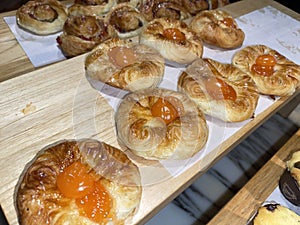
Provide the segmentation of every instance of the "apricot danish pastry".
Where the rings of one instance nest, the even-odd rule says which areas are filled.
[[[226,12],[221,10],[216,9],[214,10],[205,10],[200,12],[195,16],[193,18],[190,24],[190,28],[199,35],[202,39],[204,43],[226,49],[230,49],[240,47],[244,41],[245,35],[243,31],[239,28],[236,22],[232,16]]]
[[[178,80],[178,88],[189,96],[205,114],[218,118],[224,121],[237,122],[245,120],[253,117],[258,101],[259,95],[256,87],[251,77],[237,68],[230,64],[225,64],[209,59],[198,59],[188,66],[185,71],[183,71]]]
[[[202,149],[207,142],[208,134],[208,129],[204,115],[197,107],[194,102],[182,93],[160,88],[144,89],[126,95],[120,104],[115,116],[117,134],[121,145],[126,147],[133,153],[143,158],[152,160],[169,159],[186,159],[191,157]]]
[[[56,0],[37,0],[35,1],[29,1],[23,5],[17,10],[16,15],[17,24],[21,27],[33,33],[40,35],[46,35],[59,32],[63,29],[63,26],[67,18],[67,7],[60,2]]]
[[[263,45],[252,45],[244,48],[237,52],[233,57],[232,63],[237,67],[246,73],[248,73],[252,78],[256,84],[260,93],[263,94],[270,95],[283,96],[292,95],[295,91],[300,85],[300,66],[295,63],[291,61],[281,54],[275,50],[267,46]]]
[[[86,72],[88,77],[115,87],[129,91],[134,91],[145,88],[155,87],[160,83],[163,78],[165,66],[163,57],[154,49],[142,44],[131,42],[130,40],[118,39],[110,39],[95,47],[92,51],[86,58],[85,65]]]
[[[39,153],[37,156],[24,172],[17,189],[17,207],[20,223],[24,225],[41,224],[123,224],[126,219],[133,214],[139,205],[141,197],[140,174],[138,169],[123,152],[105,143],[90,139],[82,140],[65,140],[48,147]]]
[[[199,36],[196,35],[196,33],[189,29],[186,23],[182,21],[168,18],[161,18],[150,21],[140,35],[140,43],[147,45],[159,51],[162,56],[167,60],[182,64],[188,64],[198,58],[201,58],[203,53],[203,46],[202,41]]]
[[[97,45],[115,36],[115,32],[112,26],[105,22],[104,19],[93,16],[83,15],[76,16],[70,16],[66,21],[63,28],[63,32],[57,39],[59,46],[63,52],[67,57],[71,57],[85,53],[93,49]]]

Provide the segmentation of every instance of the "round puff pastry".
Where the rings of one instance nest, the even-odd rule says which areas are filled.
[[[291,61],[281,54],[275,50],[267,46],[263,45],[252,45],[244,48],[239,51],[233,56],[232,63],[237,67],[250,75],[256,84],[260,93],[263,94],[270,95],[283,96],[292,95],[295,91],[300,85],[300,66]]]
[[[57,39],[59,46],[63,52],[67,57],[71,57],[79,55],[87,52],[93,49],[97,45],[115,36],[115,33],[113,27],[106,23],[104,19],[93,16],[80,15],[78,16],[69,16],[64,25],[63,32]]]
[[[139,11],[143,14],[148,21],[151,21],[156,18],[164,18],[162,17],[174,19],[181,20],[188,18],[191,16],[183,6],[180,1],[176,0],[142,0],[139,6],[138,7]]]
[[[167,60],[182,64],[188,64],[198,58],[201,58],[203,53],[203,46],[202,41],[199,36],[188,28],[187,24],[182,21],[177,20],[168,18],[158,18],[160,19],[155,19],[148,23],[147,25],[140,35],[140,43],[147,45],[159,51],[162,56]]]
[[[214,10],[206,10],[201,12],[194,16],[190,24],[190,28],[198,34],[202,39],[204,43],[226,49],[230,49],[240,47],[244,41],[245,35],[243,31],[239,28],[236,22],[233,17],[226,12],[221,10],[216,9]]]
[[[206,114],[220,119],[224,121],[233,122],[237,122],[245,120],[254,116],[254,114],[258,101],[259,95],[256,87],[252,79],[247,74],[230,64],[225,64],[209,59],[198,59],[188,66],[184,72],[180,76],[178,82],[178,89],[188,95],[198,106]]]
[[[93,49],[93,50],[87,57],[85,61],[85,68],[87,76],[95,80],[105,83],[114,87],[129,91],[134,91],[145,88],[152,88],[157,86],[162,81],[165,67],[163,57],[155,50],[145,45],[122,39],[111,39],[102,43]]]
[[[121,145],[127,148],[136,155],[150,160],[173,159],[186,159],[191,157],[202,149],[207,142],[208,134],[208,129],[204,115],[197,107],[194,102],[182,93],[165,89],[155,88],[153,89],[145,89],[126,95],[120,104],[115,115],[116,127],[118,139]]]
[[[300,160],[300,150],[293,153],[291,159],[289,159],[286,163],[288,171],[290,172],[292,176],[298,183],[300,186],[300,170],[299,166]]]
[[[56,0],[38,0],[34,1],[29,1],[17,10],[16,15],[17,24],[21,27],[36,34],[41,35],[46,35],[59,32],[63,29],[63,26],[67,17],[67,7],[58,1]]]
[[[106,16],[106,18],[109,24],[114,27],[119,38],[128,38],[136,36],[141,32],[144,26],[147,22],[143,15],[133,6],[129,3],[120,3],[111,9],[111,10]]]
[[[112,7],[116,4],[116,0],[75,0],[73,5],[70,6],[68,10],[70,16],[71,15],[75,16],[82,15],[101,16],[102,16],[109,12]]]
[[[141,197],[141,180],[138,168],[129,159],[123,152],[107,144],[91,139],[86,139],[82,140],[65,140],[48,147],[39,153],[35,159],[29,165],[21,178],[17,189],[16,200],[20,224],[26,225],[39,224],[82,224],[86,225],[105,224],[123,224],[125,219],[132,215],[139,205]],[[91,194],[98,197],[94,200],[100,205],[100,209],[94,206],[90,216],[84,205],[85,201],[91,199],[93,201]],[[105,201],[109,203],[107,209],[107,204],[103,209]],[[97,217],[103,214],[100,222]],[[94,211],[97,215],[93,216]],[[102,190],[98,191],[101,186]],[[87,201],[87,204],[92,202]],[[72,197],[65,195],[72,195]]]

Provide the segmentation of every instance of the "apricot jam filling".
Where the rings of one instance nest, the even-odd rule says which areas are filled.
[[[101,223],[104,219],[108,217],[111,207],[112,201],[110,196],[108,192],[103,185],[98,182],[96,182],[96,178],[93,174],[89,173],[87,166],[86,166],[80,162],[74,162],[57,175],[57,186],[61,193],[68,198],[75,199],[76,204],[78,207],[81,215],[85,216],[98,223]]]
[[[218,100],[236,100],[237,96],[236,92],[233,87],[229,85],[224,81],[218,78],[212,77],[214,78],[209,78],[205,80],[204,81],[205,87],[207,92],[213,99]]]
[[[152,116],[161,118],[167,125],[174,121],[179,115],[177,110],[176,109],[170,102],[163,98],[159,98],[152,106],[151,111]]]
[[[255,62],[251,67],[251,71],[256,73],[260,75],[269,76],[271,76],[274,72],[274,66],[276,65],[276,61],[275,57],[269,54],[264,54],[257,57]]]
[[[119,69],[124,67],[135,63],[136,61],[137,60],[135,55],[133,49],[127,47],[123,47],[118,46],[111,48],[108,52],[109,61],[113,64]]]

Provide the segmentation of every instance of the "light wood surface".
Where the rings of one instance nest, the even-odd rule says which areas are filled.
[[[114,123],[114,111],[99,92],[93,89],[86,80],[83,63],[86,55],[80,56],[41,68],[34,68],[3,21],[1,19],[0,28],[0,80],[6,80],[0,83],[0,147],[1,151],[0,158],[0,175],[1,179],[0,190],[0,203],[10,224],[18,224],[14,204],[14,192],[17,181],[25,166],[35,155],[40,149],[62,139],[95,138],[119,148],[116,138]],[[129,220],[127,224],[142,224],[153,216],[173,199],[211,166],[220,159],[274,113],[284,106],[299,93],[289,97],[281,98],[243,127],[239,131],[222,143],[202,160],[196,163],[176,178],[172,177],[169,173],[160,163],[136,161],[141,171],[143,186],[143,192],[141,204],[135,216]],[[255,1],[245,0],[224,8],[235,16],[239,16],[259,8],[270,5],[300,20],[299,15],[270,0]],[[6,15],[12,15],[13,12],[2,14],[2,18]]]
[[[265,164],[245,186],[225,205],[222,209],[207,225],[237,225],[246,224],[249,219],[253,216],[260,205],[266,200],[278,185],[280,177],[283,173],[286,167],[285,162],[290,156],[293,152],[300,149],[300,130],[298,130],[280,150]]]

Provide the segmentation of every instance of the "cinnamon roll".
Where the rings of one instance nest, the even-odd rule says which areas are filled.
[[[188,18],[191,16],[183,6],[180,1],[174,0],[142,0],[138,8],[139,10],[145,17],[148,21],[151,21],[156,18],[161,18],[163,17],[181,20]]]
[[[147,45],[159,51],[162,56],[166,59],[170,61],[182,64],[188,64],[198,58],[201,58],[203,53],[203,47],[202,40],[192,31],[188,28],[187,24],[182,21],[172,19],[168,18],[158,18],[160,19],[155,19],[147,24],[147,25],[140,35],[140,43]]]
[[[224,64],[211,59],[198,59],[188,66],[185,71],[183,71],[178,80],[178,89],[188,95],[198,106],[204,113],[213,117],[218,118],[224,121],[233,122],[243,121],[253,117],[258,102],[259,94],[254,82],[247,74],[230,64]]]
[[[163,57],[155,50],[145,45],[122,39],[111,39],[102,43],[93,49],[91,53],[86,57],[85,66],[87,77],[97,81],[100,81],[113,87],[129,91],[134,91],[145,88],[152,88],[157,86],[162,81],[165,67]]]
[[[204,43],[226,49],[230,49],[239,47],[243,44],[245,37],[244,33],[238,26],[236,22],[232,16],[226,12],[221,10],[208,10],[202,11],[195,16],[193,18],[190,24],[190,28],[200,36]]]
[[[267,46],[263,45],[252,45],[244,48],[239,51],[233,56],[232,63],[237,67],[243,71],[251,76],[257,86],[260,93],[267,95],[283,96],[292,95],[295,91],[300,85],[300,66],[295,63],[291,61],[281,54],[275,50]]]
[[[111,8],[116,4],[116,0],[75,0],[73,5],[70,6],[68,10],[70,15],[76,16],[81,15],[101,16],[103,16],[110,11]]]
[[[141,197],[141,180],[138,167],[120,150],[105,143],[90,139],[82,140],[65,140],[47,147],[40,152],[24,171],[17,186],[16,203],[20,224],[27,225],[40,224],[124,224],[124,221],[133,214],[139,205]]]
[[[137,36],[142,30],[144,26],[147,22],[143,15],[133,6],[129,3],[120,3],[111,9],[111,10],[107,15],[106,17],[109,24],[114,27],[119,38],[127,38]]]
[[[191,157],[202,149],[206,144],[208,136],[208,129],[204,115],[197,107],[193,101],[188,98],[185,94],[167,89],[153,88],[155,89],[145,89],[134,92],[127,95],[123,98],[116,112],[115,118],[117,135],[121,146],[128,148],[132,153],[149,160],[174,159],[186,159]]]
[[[79,55],[87,52],[93,49],[97,45],[115,36],[115,33],[113,27],[106,23],[104,19],[93,16],[80,15],[78,16],[69,16],[64,25],[63,32],[57,39],[59,46],[63,52],[67,57],[71,57]]]
[[[56,0],[38,0],[34,1],[29,1],[18,9],[16,13],[16,19],[18,25],[26,30],[39,35],[46,35],[59,32],[63,29],[63,26],[67,18],[67,7],[60,2]]]

